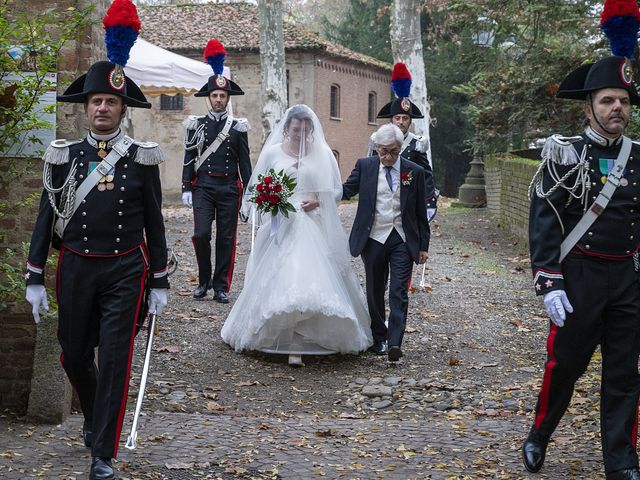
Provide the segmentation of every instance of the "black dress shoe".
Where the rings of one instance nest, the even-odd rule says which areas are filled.
[[[392,362],[396,362],[400,360],[400,359],[403,355],[401,348],[398,346],[390,346],[388,349],[388,361]]]
[[[628,469],[621,470],[614,472],[606,474],[606,480],[640,480],[640,470],[637,468],[630,468]]]
[[[542,467],[544,462],[548,440],[544,439],[534,431],[532,430],[524,443],[522,448],[523,458],[523,462],[526,470],[532,473],[537,473]]]
[[[201,285],[196,288],[196,289],[193,294],[193,298],[200,299],[205,297],[207,293],[208,287],[207,285]]]
[[[223,291],[216,291],[214,295],[214,298],[217,302],[222,303],[229,303],[229,297],[227,293]]]
[[[91,466],[89,480],[115,480],[116,478],[114,470],[111,464],[111,458],[105,457],[93,457]]]
[[[91,423],[86,421],[85,421],[83,425],[82,434],[83,441],[85,446],[89,449],[92,445],[92,434]]]
[[[375,341],[375,339],[373,344],[368,350],[373,353],[377,355],[383,355],[387,353],[386,341]]]

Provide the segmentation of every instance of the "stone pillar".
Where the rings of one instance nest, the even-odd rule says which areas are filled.
[[[41,317],[41,321],[37,328],[33,367],[27,415],[31,420],[52,423],[61,423],[70,412],[72,393],[71,386],[59,361],[60,349],[56,336],[57,326],[57,315],[47,315]]]
[[[476,151],[470,165],[470,169],[465,179],[465,183],[460,187],[458,197],[459,203],[466,207],[481,207],[486,205],[486,196],[484,172],[484,166],[481,155]]]

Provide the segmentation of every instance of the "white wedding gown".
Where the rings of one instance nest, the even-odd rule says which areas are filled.
[[[356,353],[364,350],[372,344],[370,321],[365,298],[357,278],[351,267],[345,234],[340,254],[331,251],[321,217],[320,208],[305,213],[300,207],[302,201],[311,199],[309,194],[294,192],[289,200],[297,212],[290,212],[288,218],[278,215],[276,229],[271,227],[272,215],[263,215],[263,223],[258,230],[254,247],[247,264],[244,286],[221,330],[222,339],[236,350],[259,350],[272,353],[303,354]],[[270,166],[277,172],[283,169],[290,177],[297,177],[296,158],[286,155],[280,145],[272,147]]]

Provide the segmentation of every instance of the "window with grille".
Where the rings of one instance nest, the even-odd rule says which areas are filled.
[[[372,124],[376,124],[377,102],[377,92],[369,92],[368,97],[368,123]]]
[[[172,96],[168,95],[162,94],[160,100],[160,110],[168,110],[179,111],[183,110],[183,94],[177,94]]]
[[[340,119],[340,87],[335,84],[331,85],[330,96],[330,118]]]

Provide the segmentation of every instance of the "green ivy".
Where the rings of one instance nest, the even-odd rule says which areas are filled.
[[[8,308],[11,304],[20,302],[24,300],[25,282],[24,265],[26,264],[29,248],[29,242],[23,242],[18,249],[5,248],[0,257],[0,278],[3,280],[0,283],[0,311]],[[49,256],[46,266],[55,271],[57,265],[58,257],[58,253],[56,252]],[[49,291],[48,298],[51,311],[57,310],[57,304],[55,296],[52,291]]]
[[[86,27],[91,24],[90,16],[93,6],[86,9],[78,9],[71,7],[64,9],[49,8],[39,13],[25,10],[23,3],[13,0],[0,0],[0,89],[0,152],[5,152],[17,147],[19,151],[23,132],[43,128],[51,128],[48,124],[40,119],[36,110],[38,98],[52,86],[46,75],[57,70],[57,60],[63,48],[69,41],[78,39]],[[14,59],[8,52],[17,47],[23,49],[23,54]],[[18,80],[11,80],[11,76],[24,72],[34,72],[34,76],[23,76]],[[35,136],[29,136],[28,142],[38,145],[43,143]]]

